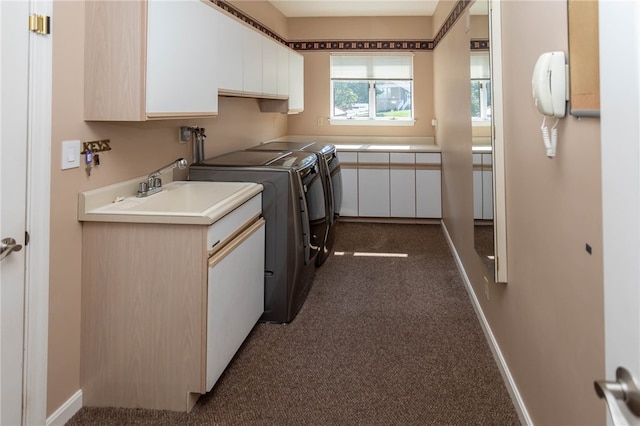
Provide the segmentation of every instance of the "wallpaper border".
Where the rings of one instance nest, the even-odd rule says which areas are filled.
[[[209,0],[211,3],[256,29],[264,34],[296,51],[433,51],[472,2],[472,0],[459,0],[455,5],[433,40],[425,39],[405,40],[300,40],[288,41],[261,23],[233,6],[224,0]],[[489,50],[489,42],[485,39],[473,39],[470,44],[471,50]]]

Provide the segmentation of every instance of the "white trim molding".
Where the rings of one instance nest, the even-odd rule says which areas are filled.
[[[29,65],[28,135],[27,184],[27,231],[29,235],[25,276],[25,328],[23,408],[23,425],[44,424],[46,417],[47,386],[49,279],[50,190],[52,82],[52,36],[31,33],[29,43]],[[30,14],[53,16],[53,2],[49,0],[30,0]]]
[[[468,276],[443,220],[441,226],[446,239],[456,263],[475,311],[495,360],[505,383],[506,388],[510,395],[517,413],[523,425],[534,425],[531,419],[506,362],[502,354],[499,346],[494,336],[474,291]]]
[[[62,426],[68,422],[82,407],[83,402],[82,395],[82,390],[79,390],[61,406],[46,420],[46,426]]]

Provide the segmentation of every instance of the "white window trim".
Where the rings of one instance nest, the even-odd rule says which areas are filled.
[[[410,80],[412,89],[411,94],[411,107],[412,117],[408,118],[396,117],[389,118],[385,117],[333,117],[334,108],[333,89],[333,79],[330,75],[330,114],[328,120],[330,125],[359,126],[414,126],[416,121],[415,116],[413,65],[412,59],[410,72],[411,76]],[[414,56],[414,52],[408,53],[383,53],[373,54],[368,53],[352,53],[348,54],[336,53],[331,53],[331,55],[344,56]],[[377,79],[373,76],[367,76],[370,83]],[[370,103],[374,101],[370,96]],[[374,107],[370,105],[370,112]],[[367,79],[354,79],[364,81]]]

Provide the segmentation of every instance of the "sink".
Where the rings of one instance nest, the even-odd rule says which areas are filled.
[[[255,195],[261,192],[263,188],[261,184],[240,182],[208,182],[176,181],[164,185],[163,190],[155,194],[139,198],[134,194],[126,196],[119,195],[124,189],[117,190],[117,185],[81,193],[79,197],[79,220],[83,221],[163,223],[202,224],[211,224]],[[128,182],[121,187],[131,193],[131,186]]]
[[[166,185],[161,192],[145,197],[139,198],[135,196],[128,197],[120,202],[115,202],[100,209],[105,212],[131,214],[138,212],[144,214],[155,213],[162,214],[175,213],[198,214],[218,204],[244,187],[237,185],[212,185],[208,182],[175,182]]]

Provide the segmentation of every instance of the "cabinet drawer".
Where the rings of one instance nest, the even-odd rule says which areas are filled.
[[[260,215],[262,206],[261,198],[262,194],[258,194],[210,226],[207,231],[207,248],[210,257],[218,248],[224,246],[225,242],[233,238],[237,234],[242,231]]]
[[[416,164],[440,164],[441,162],[441,155],[438,153],[416,153]]]
[[[339,161],[341,164],[352,163],[357,163],[358,159],[358,153],[356,152],[337,152]]]
[[[358,159],[359,167],[368,163],[386,165],[388,165],[389,161],[389,153],[378,153],[362,152],[358,152]]]

